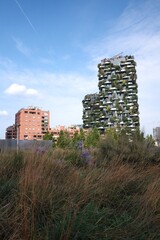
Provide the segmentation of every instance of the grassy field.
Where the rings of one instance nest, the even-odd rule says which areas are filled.
[[[138,240],[145,240],[160,239],[160,158],[159,149],[148,142],[136,139],[131,143],[121,138],[120,140],[108,138],[100,141],[97,146],[93,148],[80,150],[74,149],[64,149],[56,148],[49,152],[42,154],[38,154],[33,152],[27,153],[1,153],[0,158],[0,240],[67,240],[71,239],[78,240],[90,239],[105,240],[133,239]]]

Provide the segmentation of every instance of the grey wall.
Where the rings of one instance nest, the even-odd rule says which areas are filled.
[[[19,140],[18,143],[18,149],[21,150],[27,150],[44,151],[52,148],[52,140],[43,140],[39,141],[33,140]],[[17,140],[12,139],[9,139],[5,140],[0,140],[0,150],[3,151],[16,150],[17,148]]]

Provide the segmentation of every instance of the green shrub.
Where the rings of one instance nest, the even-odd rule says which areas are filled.
[[[99,161],[101,166],[103,160],[103,165],[107,164],[111,161],[115,159],[117,160],[118,159],[124,162],[129,162],[133,164],[141,164],[146,165],[150,164],[154,162],[159,162],[160,158],[160,150],[154,144],[154,142],[149,139],[144,138],[144,134],[137,131],[136,133],[131,136],[131,137],[126,135],[125,132],[118,132],[118,133],[113,129],[112,131],[112,129],[107,132],[105,136],[100,142],[98,146],[98,160]]]
[[[41,155],[34,153],[15,155],[10,153],[1,155],[0,164],[0,239],[5,240],[31,239],[46,240],[94,239],[92,240],[100,239],[104,240],[115,239],[138,239],[142,240],[149,239],[159,239],[160,233],[159,227],[160,217],[160,180],[159,162],[150,160],[160,156],[158,150],[151,143],[146,141],[143,135],[135,136],[134,142],[130,142],[126,136],[113,131],[109,131],[107,136],[94,148],[88,150],[90,154],[96,158],[96,163],[91,168],[86,166],[78,149],[71,149],[54,148],[52,152]],[[144,150],[149,152],[153,148],[152,154],[144,157]],[[150,161],[150,164],[146,164],[145,161]],[[140,148],[143,150],[140,154]]]

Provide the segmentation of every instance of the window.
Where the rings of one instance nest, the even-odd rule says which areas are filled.
[[[34,112],[30,111],[29,114],[36,114],[36,112]]]

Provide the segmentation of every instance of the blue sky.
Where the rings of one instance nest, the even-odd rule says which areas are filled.
[[[51,119],[51,127],[61,124],[61,125],[82,124],[82,101],[85,94],[98,92],[97,65],[101,59],[111,57],[121,52],[124,54],[134,55],[137,63],[138,84],[139,92],[139,103],[141,130],[148,134],[152,134],[152,129],[160,125],[160,75],[159,71],[160,65],[160,0],[88,0],[49,0],[45,1],[41,0],[1,0],[0,5],[0,106],[0,138],[4,138],[6,127],[14,123],[15,113],[21,108],[25,108],[32,105],[50,111]]]

